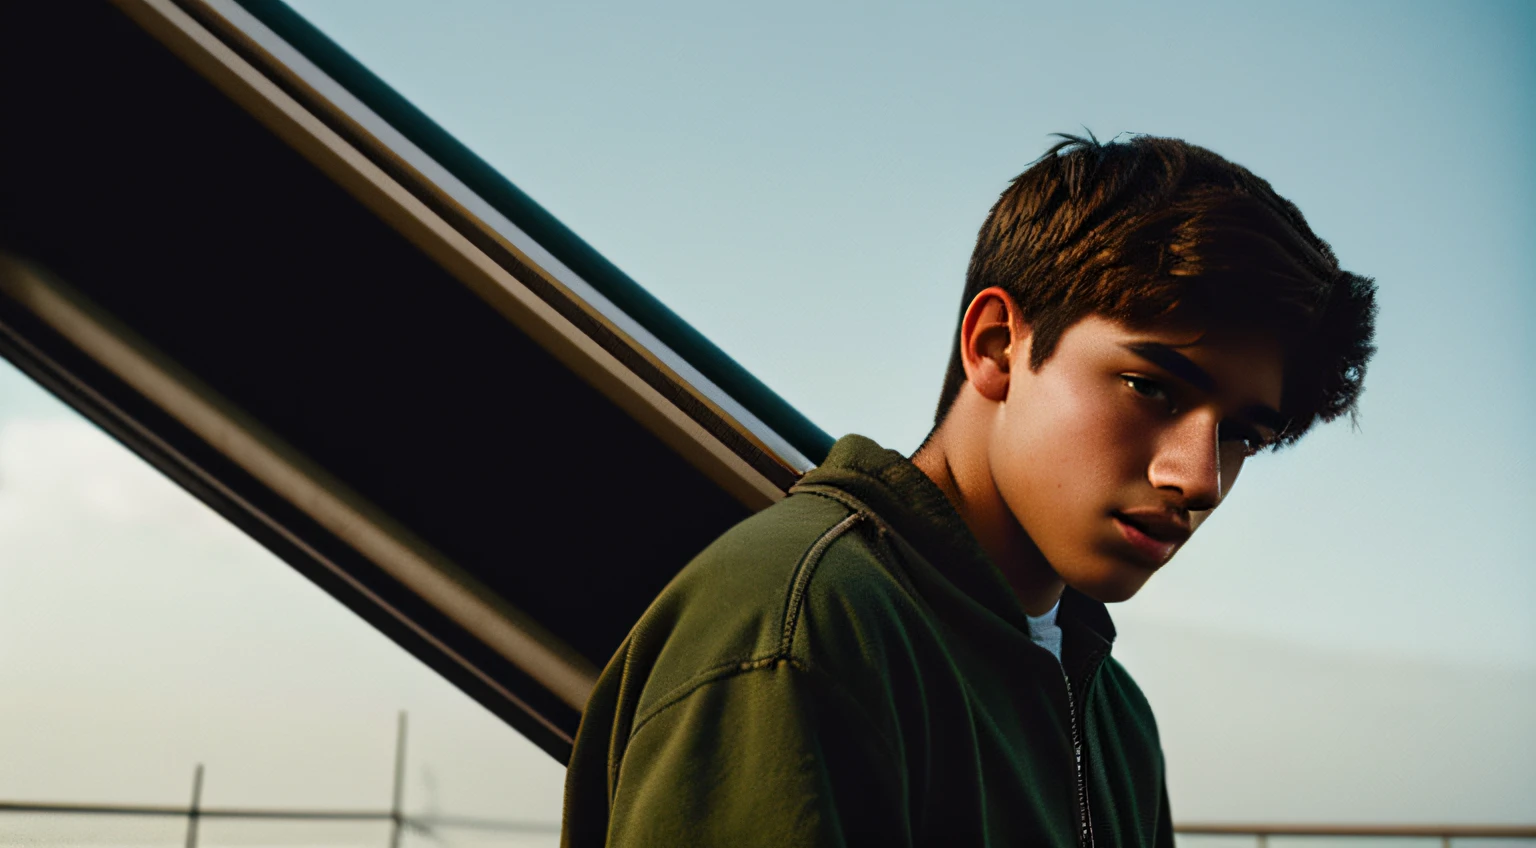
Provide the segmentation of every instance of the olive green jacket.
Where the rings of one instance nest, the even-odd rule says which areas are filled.
[[[1151,709],[1124,669],[1108,655],[1115,631],[1102,605],[1068,589],[1057,617],[1063,632],[1063,664],[1030,640],[1024,610],[939,488],[903,456],[850,435],[782,501],[730,530],[689,564],[650,607],[603,673],[588,704],[568,770],[562,844],[573,848],[596,846],[1173,846],[1162,758]]]

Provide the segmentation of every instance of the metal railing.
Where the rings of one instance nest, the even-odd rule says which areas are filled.
[[[237,819],[279,821],[390,822],[389,848],[400,848],[402,834],[408,830],[431,836],[437,828],[467,829],[513,833],[559,833],[559,822],[520,821],[437,815],[407,816],[403,809],[407,734],[407,714],[401,711],[398,717],[391,810],[312,810],[203,807],[201,802],[204,779],[204,765],[195,766],[190,804],[186,806],[130,805],[0,801],[0,813],[24,813],[70,815],[109,815],[155,817],[182,817],[187,819],[186,847],[197,848],[199,837],[199,824],[204,819]]]
[[[312,810],[203,807],[201,802],[204,779],[204,765],[195,768],[189,806],[123,805],[0,801],[0,813],[182,817],[187,819],[186,848],[197,848],[200,820],[225,819],[390,823],[389,846],[399,848],[405,830],[432,837],[438,828],[529,834],[560,832],[560,822],[510,820],[432,815],[407,816],[403,809],[406,753],[407,715],[401,711],[398,720],[391,810]],[[1270,837],[1371,837],[1439,839],[1443,848],[1450,848],[1453,840],[1506,839],[1536,839],[1536,825],[1466,825],[1310,824],[1235,823],[1176,823],[1175,833],[1186,836],[1226,836],[1254,838],[1257,848],[1267,848]]]
[[[1270,837],[1337,837],[1350,838],[1383,837],[1388,838],[1439,839],[1443,848],[1450,848],[1453,840],[1500,839],[1536,839],[1536,825],[1482,825],[1470,824],[1449,825],[1328,824],[1220,823],[1184,823],[1175,825],[1175,832],[1182,835],[1240,836],[1254,838],[1257,848],[1267,848]]]
[[[281,821],[391,822],[390,848],[398,848],[402,832],[409,830],[425,835],[433,835],[437,829],[467,829],[513,833],[559,833],[559,822],[518,821],[446,816],[408,816],[394,810],[282,810],[274,809],[181,807],[142,805],[101,805],[60,803],[0,802],[0,813],[18,813],[182,817],[188,821],[186,846],[196,848],[198,841],[198,825],[202,819],[235,819]]]
[[[398,848],[404,830],[432,836],[438,828],[529,834],[539,833],[556,834],[560,829],[559,823],[444,816],[406,816],[398,808],[391,810],[287,810],[240,808],[200,808],[196,789],[191,807],[0,802],[0,813],[11,812],[164,816],[186,817],[188,821],[187,848],[197,848],[199,820],[208,818],[312,821],[391,822],[390,846]],[[1236,823],[1185,823],[1174,826],[1177,835],[1190,835],[1252,837],[1259,848],[1267,848],[1270,837],[1311,837],[1439,839],[1442,846],[1450,848],[1454,841],[1500,838],[1536,840],[1536,826],[1509,825],[1274,824]]]

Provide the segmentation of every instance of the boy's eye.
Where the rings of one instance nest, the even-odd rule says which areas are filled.
[[[1169,396],[1162,386],[1155,381],[1141,376],[1126,374],[1119,378],[1130,388],[1138,394],[1149,399],[1167,401],[1169,400]]]

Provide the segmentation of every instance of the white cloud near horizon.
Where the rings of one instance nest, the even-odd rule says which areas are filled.
[[[391,791],[396,713],[410,713],[408,808],[452,814],[558,822],[563,771],[556,762],[201,503],[86,421],[72,417],[0,418],[0,763],[0,800],[162,804],[185,804],[195,763],[207,764],[206,805],[388,809]]]

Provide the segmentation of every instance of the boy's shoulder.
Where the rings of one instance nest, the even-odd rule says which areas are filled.
[[[807,493],[793,495],[737,524],[693,559],[668,585],[649,608],[627,642],[627,663],[644,667],[646,701],[688,684],[688,680],[722,670],[778,661],[804,666],[828,662],[828,650],[843,642],[826,625],[876,629],[916,614],[917,605],[885,550],[880,531],[868,516],[830,498]]]

